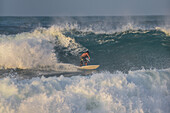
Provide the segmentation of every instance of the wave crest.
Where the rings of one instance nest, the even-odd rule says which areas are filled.
[[[66,36],[62,34],[61,30],[57,27],[53,26],[47,29],[43,28],[38,28],[33,31],[34,32],[26,32],[14,35],[0,35],[0,62],[1,62],[0,66],[4,68],[18,68],[25,69],[39,67],[43,67],[48,66],[55,67],[56,63],[58,63],[57,55],[54,50],[55,45],[56,46],[61,46],[67,48],[66,50],[71,51],[72,51],[72,54],[79,54],[79,50],[80,52],[82,48],[80,44],[76,43],[74,39]]]

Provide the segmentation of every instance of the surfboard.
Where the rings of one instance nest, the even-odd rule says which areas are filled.
[[[84,66],[78,67],[78,69],[87,70],[97,69],[100,65],[87,65],[89,66]]]

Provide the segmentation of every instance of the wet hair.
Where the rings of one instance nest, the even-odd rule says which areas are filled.
[[[89,51],[87,51],[85,52],[89,54]]]

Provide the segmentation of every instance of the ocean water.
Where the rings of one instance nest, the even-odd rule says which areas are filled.
[[[86,113],[170,113],[170,26],[170,16],[124,16],[120,17],[115,17],[0,17],[0,113]],[[89,50],[91,59],[89,65],[99,64],[100,66],[97,70],[87,71],[83,71],[76,69],[79,65],[79,57],[85,50]]]

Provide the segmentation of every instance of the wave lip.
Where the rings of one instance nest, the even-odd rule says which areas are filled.
[[[166,27],[157,27],[154,29],[159,30],[163,32],[168,36],[170,36],[170,28]]]

